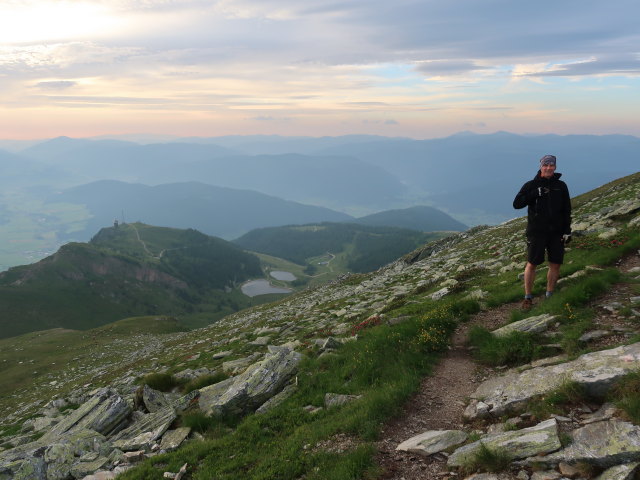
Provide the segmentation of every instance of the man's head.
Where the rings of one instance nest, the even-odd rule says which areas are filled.
[[[540,160],[540,170],[542,178],[551,178],[555,172],[556,166],[556,157],[552,155],[544,155]]]

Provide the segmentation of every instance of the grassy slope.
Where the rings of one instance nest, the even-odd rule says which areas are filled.
[[[371,463],[372,445],[382,421],[392,415],[417,386],[422,375],[429,371],[434,357],[446,344],[451,325],[479,306],[476,302],[460,300],[465,294],[479,286],[488,294],[486,303],[496,305],[522,297],[521,284],[512,270],[502,273],[468,270],[457,275],[459,292],[445,301],[435,302],[427,297],[436,287],[423,288],[402,299],[389,309],[388,316],[411,315],[415,320],[393,328],[360,323],[360,341],[349,344],[336,357],[314,358],[313,353],[299,371],[300,391],[280,407],[265,415],[249,416],[236,427],[234,436],[219,428],[208,431],[206,442],[192,442],[177,452],[156,458],[123,475],[123,479],[160,479],[162,471],[176,471],[184,462],[188,463],[194,479],[216,478],[221,479],[243,478],[256,479],[281,478],[338,479],[376,478],[377,474]],[[472,236],[455,247],[460,265],[482,258],[488,259],[509,254],[522,266],[521,244],[505,246],[503,241],[521,234],[524,224],[522,219]],[[590,276],[567,283],[552,301],[539,308],[559,314],[569,324],[577,310],[584,309],[587,301],[611,286],[612,276],[606,281],[607,270],[598,277]],[[596,263],[604,267],[640,246],[640,233],[626,231],[623,245],[609,244],[585,249],[575,248],[568,252],[564,275]],[[322,395],[328,391],[363,395],[363,400],[342,408],[313,415],[303,412],[304,405],[322,405]],[[341,454],[317,447],[339,433],[349,436],[354,447]],[[637,194],[640,174],[616,183],[636,185],[635,191],[610,192],[611,184],[604,189],[618,198]],[[586,203],[598,193],[577,198],[575,202],[578,211],[592,208]],[[568,316],[566,302],[573,301],[574,311]],[[594,282],[601,284],[601,289],[588,288]],[[540,278],[536,285],[539,292],[543,285]],[[332,303],[329,308],[339,307]]]
[[[264,415],[252,415],[230,427],[219,423],[205,433],[206,441],[188,443],[177,452],[153,458],[123,475],[123,479],[160,479],[164,471],[176,471],[187,462],[193,479],[273,479],[337,479],[376,478],[376,473],[371,464],[372,445],[381,423],[398,411],[399,406],[417,387],[422,376],[429,371],[437,355],[446,345],[452,326],[479,307],[476,301],[462,299],[470,291],[481,288],[486,293],[486,305],[498,305],[521,297],[521,284],[516,275],[523,263],[523,219],[467,236],[435,256],[431,270],[464,266],[480,259],[502,258],[513,261],[519,268],[506,270],[464,269],[450,275],[458,280],[453,293],[442,301],[433,301],[428,296],[440,287],[439,283],[422,285],[386,307],[388,317],[407,315],[413,319],[393,328],[364,321],[367,313],[350,321],[359,332],[360,341],[348,343],[336,356],[318,358],[311,343],[304,350],[308,357],[298,373],[300,390],[280,407]],[[215,349],[199,344],[201,340],[225,339],[227,324],[220,323],[220,332],[213,326],[200,331],[183,334],[178,338],[166,337],[165,347],[155,354],[158,363],[173,372],[185,368],[185,357],[192,353],[206,353],[188,365],[215,367],[205,354]],[[607,268],[619,257],[640,247],[640,234],[636,231],[622,231],[620,237],[624,244],[583,243],[587,248],[572,248],[562,269],[563,277],[594,263]],[[580,316],[587,300],[603,290],[588,287],[596,281],[606,290],[611,281],[594,274],[567,282],[552,301],[538,308],[551,310],[560,315],[564,324],[571,325],[574,316]],[[575,199],[576,215],[601,208],[613,198],[623,198],[638,194],[639,174]],[[321,405],[323,394],[329,391],[363,395],[363,399],[349,406],[312,415],[301,409],[306,405]],[[354,446],[341,454],[317,447],[339,433],[346,434]],[[280,304],[258,307],[254,311],[265,316],[267,326]],[[329,312],[350,304],[345,300],[328,300],[320,307]],[[236,341],[224,346],[241,356],[249,353],[244,342]],[[359,275],[348,278],[349,285],[373,279],[375,275]],[[303,329],[297,335],[303,340],[324,334]],[[261,324],[240,325],[239,329],[249,335]],[[593,206],[587,203],[604,192],[608,195]],[[543,287],[541,274],[536,283],[538,294]],[[115,368],[103,381],[122,373]],[[399,277],[400,284],[412,284],[412,279]],[[567,302],[572,302],[573,313],[567,314]],[[274,319],[275,325],[295,319]],[[151,360],[140,363],[151,369]],[[231,317],[228,324],[239,326]],[[613,190],[616,185],[626,187]],[[9,399],[3,406],[11,405]]]
[[[131,338],[166,334],[184,331],[185,327],[174,318],[149,316],[129,318],[87,331],[79,331],[59,328],[31,333],[16,337],[0,340],[0,398],[3,403],[10,402],[12,396],[40,384],[39,395],[52,395],[56,393],[56,383],[52,384],[50,379],[59,375],[75,377],[72,385],[81,385],[94,382],[95,371],[101,371],[105,360],[101,355],[108,352],[109,360],[113,366],[132,353],[126,346],[135,343],[130,342]]]

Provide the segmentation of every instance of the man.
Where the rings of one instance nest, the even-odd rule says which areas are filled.
[[[536,267],[544,262],[545,252],[547,253],[549,264],[547,276],[546,297],[550,297],[553,293],[559,276],[560,266],[563,262],[564,248],[571,240],[571,204],[567,185],[560,180],[561,174],[555,173],[556,167],[556,157],[552,155],[546,155],[540,159],[540,168],[534,179],[524,184],[514,199],[513,205],[517,210],[528,206],[528,220],[526,232],[527,242],[527,263],[525,268],[524,279],[525,298],[522,303],[522,309],[529,310],[533,304],[533,296],[532,291],[536,273]]]

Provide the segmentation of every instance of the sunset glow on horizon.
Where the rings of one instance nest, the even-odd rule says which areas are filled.
[[[483,134],[503,130],[518,133],[640,134],[637,113],[640,109],[640,5],[633,1],[574,1],[522,3],[503,0],[450,2],[401,0],[394,2],[347,0],[341,2],[274,0],[147,0],[57,1],[11,0],[0,3],[0,139],[29,139],[59,136],[83,137],[110,134],[149,133],[182,136],[214,136],[236,134],[325,135],[366,134],[431,138],[468,130]]]

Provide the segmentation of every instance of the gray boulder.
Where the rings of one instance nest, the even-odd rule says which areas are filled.
[[[163,436],[160,446],[160,450],[167,451],[171,451],[177,449],[188,436],[191,431],[191,427],[182,427],[174,430],[167,431]]]
[[[544,458],[545,463],[556,464],[561,461],[565,461],[569,463],[576,463],[581,462],[595,465],[599,467],[612,467],[620,464],[640,461],[640,427],[617,419],[612,419],[608,421],[596,422],[582,427],[572,432],[571,436],[573,441],[567,448],[548,456]]]
[[[151,388],[145,384],[143,388],[142,397],[145,406],[148,412],[153,413],[164,409],[170,406],[170,402],[162,392],[155,390]]]
[[[399,444],[396,450],[419,454],[424,456],[428,456],[448,449],[461,444],[467,440],[468,434],[462,431],[452,430],[438,430],[434,431],[428,431],[413,437]]]
[[[505,452],[510,458],[515,460],[553,452],[561,448],[561,444],[558,434],[558,427],[556,419],[549,419],[532,427],[514,431],[509,431],[502,433],[484,435],[477,441],[459,448],[452,453],[448,460],[447,465],[453,467],[460,467],[471,461],[480,450],[483,445],[492,450]]]
[[[639,469],[640,463],[635,462],[633,463],[618,465],[610,468],[606,470],[600,475],[595,480],[632,480]]]
[[[548,314],[544,314],[536,316],[530,317],[519,321],[508,324],[492,332],[493,335],[499,337],[505,336],[514,331],[517,331],[529,333],[539,333],[548,329],[550,325],[557,321],[557,316],[553,316]]]
[[[204,388],[200,390],[199,405],[201,410],[207,414],[218,414],[228,413],[243,414],[254,410],[282,390],[297,370],[297,366],[302,358],[302,354],[286,349],[265,356],[263,360],[252,365],[241,374],[237,376]]]
[[[65,433],[70,431],[82,429],[89,429],[105,435],[110,435],[118,431],[124,427],[131,412],[131,408],[128,402],[113,390],[107,389],[103,389],[87,401],[71,414],[63,419],[40,439],[44,442],[51,442]]]
[[[541,396],[561,386],[564,382],[574,381],[583,386],[590,395],[603,396],[615,381],[622,376],[636,369],[640,358],[640,342],[611,349],[585,354],[570,362],[560,364],[534,368],[520,372],[512,369],[502,376],[490,379],[482,383],[472,395],[472,401],[464,413],[465,418],[473,419],[488,415],[499,416],[521,407],[534,398]]]
[[[143,449],[149,451],[155,441],[159,439],[168,429],[171,424],[177,417],[176,411],[170,406],[156,412],[145,415],[138,421],[120,432],[113,440],[113,445],[117,448],[123,451],[131,451]]]

